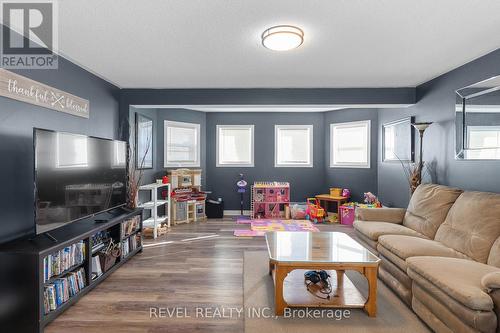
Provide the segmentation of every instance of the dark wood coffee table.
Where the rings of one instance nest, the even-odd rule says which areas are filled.
[[[275,287],[275,315],[283,315],[286,307],[321,307],[344,308],[363,308],[369,316],[375,317],[377,309],[377,276],[380,259],[346,234],[337,232],[291,232],[280,231],[266,233],[266,238],[269,254],[269,273],[273,276]],[[331,299],[323,299],[316,297],[307,290],[304,281],[304,274],[305,270],[327,270],[332,277],[331,281],[333,290]],[[367,279],[369,288],[368,297],[364,297],[344,273],[347,270],[354,270],[364,275]]]

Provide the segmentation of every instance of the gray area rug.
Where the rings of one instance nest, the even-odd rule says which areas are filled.
[[[426,325],[394,294],[379,279],[378,288],[378,312],[376,318],[369,318],[362,309],[351,309],[348,318],[343,315],[342,310],[326,309],[317,317],[312,312],[298,311],[294,312],[295,318],[269,317],[274,314],[274,288],[272,279],[268,272],[268,255],[266,251],[249,251],[244,253],[244,296],[245,318],[245,333],[287,332],[285,333],[303,332],[319,333],[336,331],[347,332],[405,332],[409,333],[430,332]],[[346,273],[350,280],[356,285],[364,296],[367,291],[367,284],[365,278],[359,273],[353,271]]]

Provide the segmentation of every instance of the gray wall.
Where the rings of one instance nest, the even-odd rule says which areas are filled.
[[[363,192],[370,191],[377,192],[377,170],[376,157],[377,135],[377,114],[375,109],[357,109],[319,113],[287,113],[265,112],[243,113],[236,112],[206,113],[183,109],[139,109],[131,107],[129,116],[132,126],[136,112],[147,115],[154,120],[155,151],[154,160],[154,168],[144,172],[143,183],[150,182],[164,174],[168,170],[163,167],[164,143],[163,121],[167,120],[197,123],[201,125],[201,166],[203,173],[204,188],[213,192],[212,197],[222,197],[225,201],[225,209],[239,209],[239,196],[236,192],[235,184],[240,173],[244,173],[249,184],[261,180],[291,181],[293,201],[304,201],[307,197],[322,193],[326,193],[331,186],[347,187],[351,189],[356,200],[362,199]],[[363,120],[372,120],[372,165],[370,169],[335,169],[329,168],[329,123]],[[283,125],[285,124],[312,124],[314,128],[313,168],[274,168],[274,125]],[[233,167],[216,167],[216,126],[226,124],[255,124],[255,166],[251,168]],[[245,195],[245,209],[249,208],[250,196]]]
[[[500,192],[500,161],[473,161],[455,160],[455,90],[500,74],[500,49],[443,75],[417,87],[417,95],[418,103],[414,106],[403,109],[379,109],[379,143],[381,139],[381,127],[383,123],[407,116],[415,116],[417,122],[430,121],[436,122],[425,132],[424,143],[424,160],[431,165],[435,172],[432,180],[438,183],[458,187],[469,190]],[[378,162],[378,179],[379,193],[384,203],[396,206],[406,206],[409,199],[407,183],[400,165],[382,162],[379,151]],[[417,138],[416,143],[417,151],[419,143]]]
[[[1,164],[2,178],[0,189],[0,242],[4,242],[15,238],[34,233],[33,140],[33,127],[64,131],[114,139],[118,138],[118,107],[119,89],[68,61],[59,57],[59,70],[20,70],[15,72],[22,75],[86,99],[90,100],[90,119],[82,118],[6,98],[0,96],[0,149],[3,159]]]
[[[378,189],[377,169],[378,125],[378,117],[376,109],[347,109],[345,110],[333,111],[325,113],[325,133],[324,144],[325,166],[326,170],[325,175],[325,186],[332,187],[349,188],[351,191],[352,199],[356,201],[363,201],[363,192],[371,192],[377,195]],[[371,155],[370,168],[330,168],[330,124],[346,122],[360,121],[363,120],[371,120]]]
[[[200,135],[201,139],[200,156],[200,168],[205,171],[206,167],[206,114],[202,112],[184,109],[148,108],[139,108],[130,106],[128,119],[131,131],[129,141],[133,146],[135,142],[135,117],[137,113],[144,115],[153,120],[153,169],[144,169],[143,174],[142,183],[144,184],[153,182],[158,179],[167,174],[168,169],[164,167],[164,121],[167,120],[200,124]],[[202,183],[205,184],[206,174],[202,174]]]
[[[324,148],[324,115],[320,113],[273,113],[207,113],[207,189],[213,191],[213,197],[222,197],[225,201],[225,209],[238,210],[240,205],[239,196],[236,192],[236,182],[239,178],[239,174],[243,173],[247,182],[252,185],[254,181],[289,181],[291,186],[291,201],[304,201],[306,197],[315,195],[328,189],[324,181],[324,167],[325,163]],[[313,125],[313,168],[274,168],[274,128],[276,124],[281,125],[295,124],[300,125]],[[216,167],[216,125],[241,124],[255,124],[254,143],[254,167]],[[249,209],[250,194],[246,194],[245,199],[245,209]]]

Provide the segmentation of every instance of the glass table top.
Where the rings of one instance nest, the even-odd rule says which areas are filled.
[[[338,263],[375,263],[381,260],[345,233],[337,232],[293,232],[279,231],[266,233],[266,238],[270,259],[281,262]]]

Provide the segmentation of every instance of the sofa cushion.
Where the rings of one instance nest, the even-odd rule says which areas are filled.
[[[500,269],[470,260],[465,259],[421,256],[422,257],[412,257],[407,259],[408,269],[408,273],[415,282],[422,278],[433,284],[447,295],[467,307],[474,310],[493,311],[493,302],[491,298],[483,289],[481,282],[482,277],[491,272],[500,271]]]
[[[468,308],[446,294],[425,279],[416,279],[412,286],[412,290],[413,298],[418,300],[434,315],[436,319],[444,323],[453,332],[495,332],[497,324],[497,315],[492,311],[479,311]]]
[[[439,226],[444,222],[448,212],[456,200],[463,191],[462,190],[441,185],[431,184],[421,184],[415,191],[412,196],[403,221],[403,225],[416,231],[424,235],[428,238],[433,239]]]
[[[402,224],[404,216],[405,216],[406,210],[401,208],[375,208],[377,209],[371,208],[362,208],[360,207],[356,209],[356,218],[365,221],[372,221],[389,222],[393,223]]]
[[[355,229],[368,238],[376,242],[380,236],[389,234],[390,235],[394,234],[397,235],[409,235],[417,237],[426,237],[411,229],[398,224],[386,222],[368,221],[369,222],[357,220],[359,221],[355,221],[353,225]]]
[[[369,238],[360,232],[356,230],[356,236],[358,241],[360,242],[372,252],[375,254],[377,254],[377,241],[375,241]]]
[[[500,236],[494,243],[490,251],[490,252],[487,263],[489,265],[495,266],[500,268]]]
[[[457,200],[449,212],[444,223],[439,228],[434,239],[445,245],[465,254],[475,260],[482,263],[486,263],[492,246],[495,241],[500,235],[500,194],[489,193],[485,192],[464,192]]]
[[[432,240],[402,235],[385,235],[378,238],[379,244],[377,250],[406,273],[407,267],[406,259],[410,257],[419,256],[424,256],[447,257],[469,259],[465,255],[445,246],[438,242]]]

